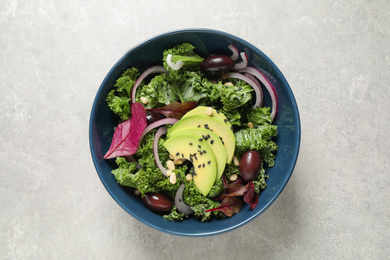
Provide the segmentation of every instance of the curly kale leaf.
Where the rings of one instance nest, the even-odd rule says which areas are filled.
[[[130,118],[131,112],[131,91],[134,84],[140,74],[137,68],[130,68],[123,72],[120,78],[118,78],[113,89],[109,93],[106,99],[109,107],[115,114],[119,116],[120,120],[124,121]]]
[[[186,70],[198,70],[201,62],[202,62],[204,58],[199,55],[194,51],[195,48],[196,47],[189,43],[185,43],[174,46],[173,48],[165,50],[163,53],[163,65],[166,70],[176,72],[178,71],[173,71],[168,65],[166,61],[168,55],[170,54],[172,55],[171,60],[173,63],[177,63],[178,61],[182,61],[183,63],[183,68]]]

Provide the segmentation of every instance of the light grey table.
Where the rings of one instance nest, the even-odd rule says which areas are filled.
[[[58,0],[25,1],[9,0],[0,2],[0,213],[0,259],[283,259],[388,259],[390,252],[390,162],[389,158],[390,94],[390,2],[386,0],[376,1],[278,1],[105,1]],[[119,207],[105,190],[96,173],[90,157],[88,137],[89,116],[94,96],[105,75],[117,60],[133,46],[157,34],[175,29],[189,27],[205,27],[226,31],[245,39],[264,51],[279,67],[289,82],[299,105],[302,127],[302,138],[300,154],[293,176],[278,200],[260,217],[239,229],[219,236],[200,238],[177,237],[159,232],[140,223]]]

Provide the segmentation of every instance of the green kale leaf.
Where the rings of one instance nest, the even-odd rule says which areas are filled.
[[[134,84],[140,74],[137,68],[130,68],[123,72],[122,75],[117,80],[113,89],[109,93],[106,99],[109,107],[115,114],[119,116],[120,120],[124,121],[130,118],[131,112],[131,91]]]
[[[168,66],[168,65],[166,61],[168,54],[172,55],[171,61],[176,64],[179,60],[183,62],[183,68],[187,70],[198,70],[201,62],[202,62],[204,58],[203,58],[197,54],[194,50],[195,48],[192,44],[188,43],[185,43],[174,46],[173,48],[165,50],[163,53],[163,65],[166,70],[171,71],[173,70]]]

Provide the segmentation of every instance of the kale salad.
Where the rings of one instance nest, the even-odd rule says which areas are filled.
[[[238,213],[247,202],[252,210],[258,203],[259,195],[266,187],[266,167],[273,167],[278,147],[274,140],[277,133],[277,126],[272,124],[277,112],[277,97],[275,89],[271,82],[260,69],[250,65],[247,54],[238,50],[232,43],[227,47],[231,52],[231,56],[216,54],[205,57],[198,55],[194,46],[189,43],[181,43],[163,52],[161,63],[142,71],[136,66],[127,68],[117,80],[107,97],[108,106],[118,119],[111,145],[104,158],[115,160],[117,167],[112,172],[119,184],[129,189],[130,196],[138,196],[148,208],[168,221],[181,221],[191,217],[206,221],[216,218],[230,217]],[[271,107],[263,106],[263,95],[268,95],[271,100]]]

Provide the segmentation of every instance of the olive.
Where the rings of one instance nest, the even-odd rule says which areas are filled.
[[[206,73],[205,74],[214,76],[215,75],[221,74],[229,70],[233,67],[235,63],[234,62],[230,57],[223,55],[214,55],[208,57],[203,60],[200,66],[202,72]]]
[[[159,120],[164,118],[165,117],[161,114],[155,111],[148,111],[146,114],[147,123],[148,125]]]
[[[240,160],[239,169],[240,174],[242,179],[246,182],[249,182],[254,180],[257,176],[260,170],[261,164],[261,158],[260,154],[256,151],[246,151],[242,156]]]
[[[143,203],[151,210],[155,212],[167,212],[171,210],[172,208],[172,203],[170,199],[165,195],[162,193],[147,193],[142,199]]]

